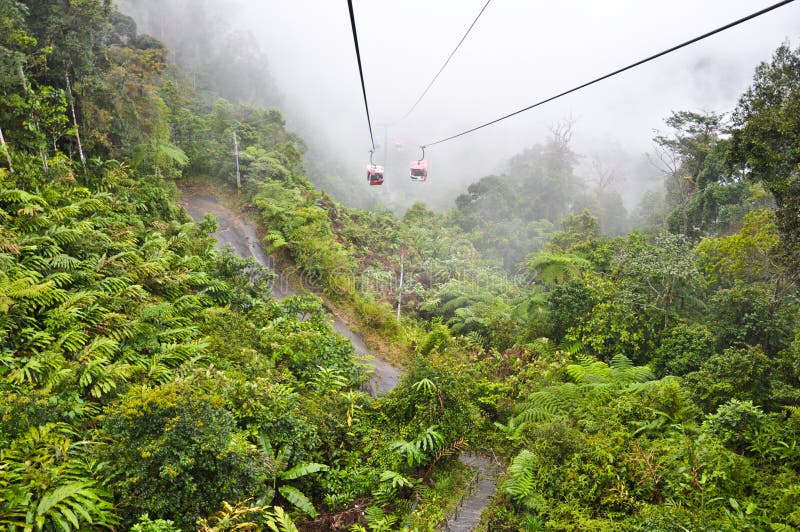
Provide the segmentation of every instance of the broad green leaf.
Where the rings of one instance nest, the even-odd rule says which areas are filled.
[[[286,485],[278,487],[278,490],[284,498],[306,514],[313,518],[317,518],[317,513],[311,501],[301,492],[296,488]]]
[[[281,474],[280,478],[284,480],[292,480],[321,471],[326,471],[330,468],[326,465],[318,463],[303,463],[295,466]]]

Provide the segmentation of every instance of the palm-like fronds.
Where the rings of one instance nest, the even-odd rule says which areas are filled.
[[[550,286],[563,283],[580,278],[583,271],[591,267],[591,263],[587,260],[572,254],[554,253],[544,251],[540,251],[528,256],[526,266],[530,274],[534,275],[536,279]]]
[[[584,355],[578,356],[579,364],[574,364],[567,366],[566,371],[572,380],[579,384],[609,385],[614,384],[626,384],[649,381],[655,378],[651,370],[645,366],[633,366],[632,361],[624,355],[618,354],[612,358],[610,365]]]
[[[394,452],[404,459],[409,467],[422,464],[434,458],[437,451],[441,448],[444,443],[444,438],[442,434],[437,431],[438,427],[434,425],[426,428],[424,432],[417,438],[411,441],[400,440],[392,442],[389,447]]]
[[[515,425],[532,422],[537,423],[548,421],[560,415],[567,415],[580,403],[581,392],[578,386],[573,383],[564,383],[559,385],[549,386],[532,394],[524,401],[520,403],[516,409],[517,414],[512,418]]]

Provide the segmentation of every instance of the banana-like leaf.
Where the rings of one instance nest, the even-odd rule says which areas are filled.
[[[277,489],[284,498],[306,514],[313,518],[317,518],[317,512],[309,499],[301,492],[298,489],[288,485],[283,485]]]
[[[281,474],[280,478],[284,480],[292,480],[321,471],[326,471],[330,468],[326,465],[318,463],[303,463],[295,466]]]

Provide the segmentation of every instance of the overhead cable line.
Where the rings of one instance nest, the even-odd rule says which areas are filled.
[[[721,32],[767,13],[794,1],[795,0],[784,0],[775,4],[699,36],[641,60],[570,89],[540,101],[534,104],[501,117],[477,126],[462,132],[421,146],[423,148],[433,146],[468,134],[499,122],[584,88],[658,58]]]
[[[370,117],[365,86],[361,59],[359,47],[355,20],[352,2],[352,0],[348,0],[348,5],[350,18],[358,65],[363,96],[370,135],[371,143],[371,152],[375,151],[375,146],[374,139]]]
[[[434,77],[432,79],[416,101],[404,116],[395,122],[396,123],[402,121],[410,115],[428,92],[436,80],[443,71],[457,51],[461,45],[465,40],[491,1],[492,0],[488,0],[478,14],[463,36]]]

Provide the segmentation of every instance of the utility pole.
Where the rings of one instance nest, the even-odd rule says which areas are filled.
[[[402,292],[404,274],[403,263],[403,255],[401,252],[400,276],[399,280],[398,293],[397,318],[397,323],[400,323],[401,314]]]
[[[234,147],[234,151],[236,166],[236,177],[237,193],[240,189],[241,185],[240,169],[239,164],[239,160],[238,141],[235,130],[233,132]]]

